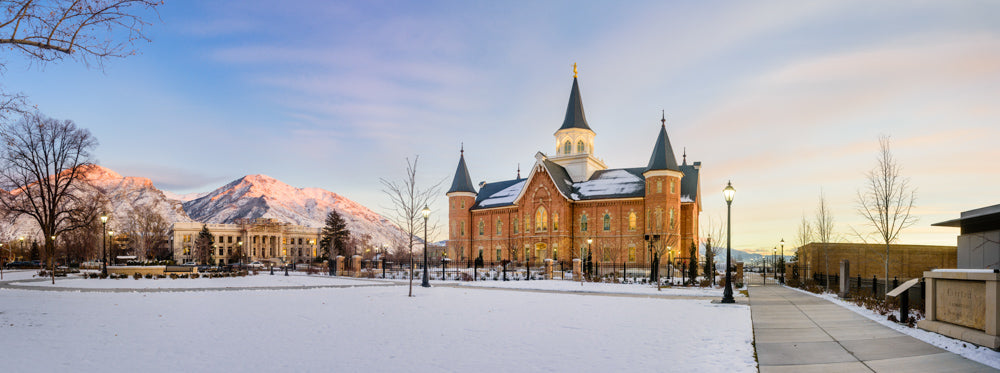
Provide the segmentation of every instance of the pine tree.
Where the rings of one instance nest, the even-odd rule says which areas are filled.
[[[346,255],[345,249],[350,233],[343,218],[334,210],[329,213],[326,219],[324,228],[322,230],[322,235],[320,244],[323,249],[323,255],[332,259],[334,255],[331,255],[331,253],[338,255]]]
[[[210,232],[207,227],[207,225],[203,225],[203,229],[199,233],[195,241],[195,259],[202,264],[209,264],[214,250],[213,249],[214,236]]]
[[[705,248],[705,262],[703,272],[708,280],[709,279],[711,285],[715,286],[715,265],[714,261],[715,251],[712,245],[712,241],[710,237],[706,239]]]
[[[31,245],[29,256],[32,261],[35,261],[40,260],[40,250],[37,241],[33,241]]]
[[[689,252],[690,262],[688,266],[688,276],[692,284],[695,284],[698,272],[697,259],[697,247],[696,243],[692,242],[690,248]]]

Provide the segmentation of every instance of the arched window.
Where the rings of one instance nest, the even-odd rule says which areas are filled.
[[[656,191],[657,193],[661,193],[662,191],[662,181],[657,181],[656,186]]]
[[[553,224],[553,231],[558,231],[559,229],[559,214],[557,213],[553,213],[552,226]]]
[[[500,248],[496,249],[496,261],[498,261],[498,262],[502,260],[501,257],[502,259],[501,253],[502,253]]]
[[[502,234],[502,222],[500,218],[498,218],[496,222],[496,235],[499,236]]]
[[[465,236],[466,230],[464,223],[465,222],[459,222],[460,228],[461,236]]]
[[[585,151],[585,144],[581,139],[577,144],[577,152],[580,153],[584,153]]]
[[[518,226],[519,222],[518,218],[514,218],[513,224],[512,226],[513,230],[513,234],[517,234],[518,232]]]
[[[670,193],[673,194],[675,193],[675,182],[676,181],[672,180],[670,182]]]
[[[563,148],[563,154],[570,154],[572,147],[571,142],[568,140],[565,141]]]
[[[611,218],[609,214],[605,213],[603,217],[603,229],[608,232],[611,228]]]
[[[483,221],[481,220],[479,223],[479,234],[480,236],[484,235],[485,227],[485,225]]]
[[[636,230],[637,226],[637,217],[635,213],[631,212],[629,215],[629,230]]]
[[[635,247],[629,247],[628,250],[628,261],[631,262],[635,262],[636,260],[636,251]]]
[[[543,231],[547,230],[547,225],[548,221],[546,209],[543,207],[539,207],[536,211],[535,221],[535,225],[536,231]]]
[[[675,228],[675,212],[673,208],[672,207],[669,211],[669,216],[670,228],[673,229]]]
[[[584,232],[586,232],[588,227],[588,218],[586,214],[584,213],[585,214],[581,215],[580,222],[580,230]]]

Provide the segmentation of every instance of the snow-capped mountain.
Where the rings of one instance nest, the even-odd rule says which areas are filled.
[[[344,219],[352,235],[368,234],[371,238],[370,244],[375,245],[387,244],[392,246],[405,240],[406,234],[385,218],[364,206],[335,193],[317,188],[297,188],[265,175],[248,175],[236,180],[201,197],[184,203],[183,207],[187,214],[195,220],[208,223],[235,223],[238,219],[271,218],[282,222],[311,227],[324,227],[326,217],[331,210],[336,210]]]
[[[87,186],[79,189],[82,194],[97,193],[103,193],[109,204],[110,211],[105,211],[110,214],[109,229],[115,230],[120,222],[125,222],[131,209],[136,206],[146,205],[151,207],[158,212],[169,222],[188,222],[192,221],[184,211],[181,202],[169,198],[161,191],[155,187],[150,179],[141,177],[125,177],[107,168],[92,164],[81,171],[82,180]],[[36,234],[39,230],[36,223],[24,215],[16,221],[12,234],[19,236],[31,236]]]

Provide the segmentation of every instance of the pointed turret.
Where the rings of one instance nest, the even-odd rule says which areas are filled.
[[[560,130],[575,128],[583,129],[592,131],[587,122],[585,117],[582,100],[576,76],[574,76],[572,88],[563,124],[560,128]]]
[[[669,138],[665,129],[665,113],[661,120],[661,129],[655,142],[653,151],[647,167],[646,171],[663,170],[668,170],[679,171],[675,156],[670,143]]]
[[[464,144],[460,154],[460,160],[451,187],[447,193],[460,192],[476,193],[476,190],[472,182],[464,157]]]

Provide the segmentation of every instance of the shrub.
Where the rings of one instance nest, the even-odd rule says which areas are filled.
[[[179,277],[176,273],[172,273],[168,276],[172,279],[177,279]]]
[[[143,276],[147,279],[152,279],[153,277],[154,276],[150,273],[148,273]]]
[[[135,280],[138,280],[142,278],[143,277],[141,273],[137,272],[135,272],[133,276]]]
[[[199,278],[199,274],[197,273],[193,273],[189,275],[189,278],[194,279],[195,279]]]

